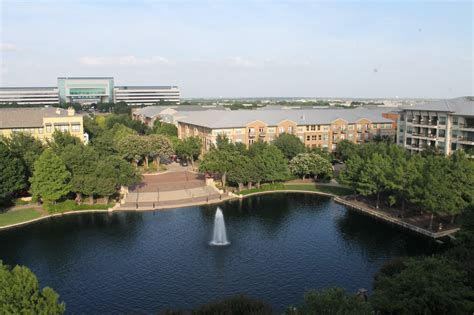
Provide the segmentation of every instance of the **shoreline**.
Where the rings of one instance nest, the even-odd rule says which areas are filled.
[[[234,194],[221,200],[214,200],[207,202],[201,202],[180,204],[153,208],[149,207],[135,209],[131,208],[123,208],[115,206],[108,209],[102,209],[80,210],[46,215],[41,217],[26,221],[12,224],[0,227],[0,232],[28,225],[44,220],[67,215],[91,213],[112,213],[117,211],[132,212],[143,212],[165,210],[205,205],[214,205],[229,201],[242,200],[249,197],[268,194],[283,193],[298,193],[318,195],[331,198],[335,202],[347,207],[349,210],[356,211],[380,221],[397,226],[409,231],[435,240],[455,233],[461,229],[457,228],[437,232],[433,232],[422,228],[380,212],[373,210],[368,207],[363,207],[334,194],[316,191],[300,190],[283,189],[281,190],[272,190],[256,192],[243,195]]]

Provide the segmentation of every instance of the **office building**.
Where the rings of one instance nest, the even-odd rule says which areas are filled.
[[[90,105],[99,103],[120,102],[124,102],[130,105],[148,105],[166,103],[180,104],[180,92],[178,86],[115,86],[114,78],[110,77],[58,77],[58,87],[16,87],[12,88],[4,87],[0,88],[0,103],[16,103],[20,105],[55,105],[61,103],[80,103],[84,105]]]

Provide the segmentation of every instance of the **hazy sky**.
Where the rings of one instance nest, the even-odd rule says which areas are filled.
[[[422,97],[445,98],[474,94],[473,63],[473,2],[437,1],[412,2],[386,1],[345,1],[341,2],[240,0],[232,1],[170,1],[70,0],[42,1],[0,0],[1,16],[0,29],[0,86],[56,86],[57,76],[114,76],[116,85],[180,85],[182,97],[255,97],[259,96],[370,97]]]

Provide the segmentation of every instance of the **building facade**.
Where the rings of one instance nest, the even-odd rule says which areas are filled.
[[[83,116],[75,113],[74,109],[70,108],[66,110],[58,108],[45,107],[39,108],[6,108],[0,109],[0,136],[10,137],[14,133],[27,133],[38,139],[43,141],[52,140],[52,136],[55,130],[63,132],[69,132],[70,134],[79,138],[83,141],[87,142],[88,138],[84,131],[83,120]]]
[[[54,105],[59,103],[58,90],[56,87],[28,87],[20,88],[15,87],[11,88],[0,88],[0,103],[16,103],[20,105],[25,105],[29,104],[36,105]]]
[[[114,77],[58,77],[58,87],[30,88],[16,87],[12,88],[0,87],[0,103],[16,103],[20,105],[55,105],[61,103],[80,103],[86,105],[101,103],[118,102],[124,102],[130,105],[144,105],[159,104],[164,102],[169,103],[179,104],[180,100],[180,92],[178,86],[115,86]]]
[[[381,116],[380,113],[362,109],[333,110],[329,109],[315,109],[294,111],[278,110],[256,111],[210,111],[196,114],[178,120],[178,136],[182,139],[193,136],[199,136],[203,142],[203,151],[209,150],[216,142],[218,135],[225,135],[232,143],[243,143],[248,146],[257,141],[271,142],[283,133],[296,135],[308,147],[313,147],[325,148],[330,151],[334,151],[341,140],[348,140],[354,143],[363,143],[371,140],[376,136],[388,136],[393,137],[395,133],[394,122]]]
[[[400,113],[397,132],[398,136],[398,144],[405,147],[412,152],[419,152],[424,150],[429,147],[433,147],[438,149],[446,154],[450,154],[457,150],[463,150],[474,155],[474,97],[463,97],[449,100],[436,101],[403,109]]]

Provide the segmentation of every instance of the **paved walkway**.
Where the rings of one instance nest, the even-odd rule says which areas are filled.
[[[138,185],[130,187],[124,203],[116,210],[132,210],[155,209],[169,207],[177,207],[185,205],[216,202],[222,200],[222,198],[226,199],[227,195],[221,195],[215,187],[206,186],[205,179],[203,175],[187,171],[181,171],[171,171],[160,174],[145,175],[143,182]]]

